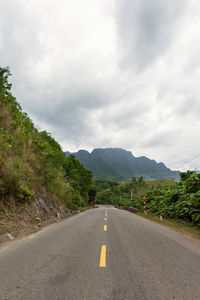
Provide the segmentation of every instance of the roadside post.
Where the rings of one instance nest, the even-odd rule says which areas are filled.
[[[146,215],[147,214],[146,209],[146,204],[147,196],[145,195],[143,195],[142,199],[144,202],[144,214]]]
[[[160,215],[160,221],[163,221],[163,217],[161,212]]]

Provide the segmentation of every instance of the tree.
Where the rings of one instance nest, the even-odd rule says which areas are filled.
[[[132,183],[135,185],[137,185],[137,179],[134,175],[134,177],[132,177]]]
[[[67,163],[65,168],[66,172],[66,176],[70,182],[72,186],[80,192],[81,196],[82,196],[86,199],[88,195],[88,192],[90,188],[92,183],[92,179],[93,175],[91,171],[86,169],[75,157],[74,155],[70,155],[67,159]]]
[[[8,78],[11,74],[9,68],[10,67],[2,68],[0,66],[0,93],[6,96],[9,94],[10,94],[10,89],[11,91],[12,84],[8,83]]]
[[[138,183],[140,186],[145,184],[145,181],[143,180],[143,176],[140,176],[138,180]]]
[[[95,202],[96,192],[96,188],[92,187],[88,192],[89,199],[89,203],[94,203]]]

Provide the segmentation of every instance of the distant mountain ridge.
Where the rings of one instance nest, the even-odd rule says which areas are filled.
[[[66,155],[74,154],[75,156],[85,167],[93,172],[95,178],[110,180],[121,182],[129,181],[134,176],[143,176],[145,180],[168,179],[179,180],[179,171],[173,171],[165,166],[165,164],[161,162],[158,163],[154,160],[152,160],[144,156],[138,157],[133,156],[132,152],[119,148],[96,148],[90,153],[85,150],[80,150],[74,153],[66,152]]]

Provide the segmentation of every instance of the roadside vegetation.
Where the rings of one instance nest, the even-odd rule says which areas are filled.
[[[114,182],[105,182],[104,185],[105,187],[107,184],[107,189],[99,191],[97,184],[97,192],[98,190],[96,201],[101,204],[111,204],[120,206],[135,207],[142,211],[143,205],[142,196],[152,190],[175,185],[175,182],[170,180],[166,180],[144,181],[142,177],[138,177],[140,178],[133,177],[131,182],[126,182],[128,183],[121,184]],[[97,182],[94,182],[95,187]],[[103,182],[101,186],[103,187]]]
[[[181,219],[185,221],[185,222],[189,222],[200,226],[200,174],[198,174],[194,171],[188,171],[180,173],[181,180],[172,187],[166,187],[162,189],[161,188],[150,191],[147,194],[148,198],[147,205],[147,210],[158,215],[161,214],[165,217],[176,219]]]
[[[20,205],[25,208],[41,194],[47,193],[58,205],[62,205],[70,209],[76,209],[80,207],[88,206],[89,194],[94,195],[90,191],[92,184],[92,172],[86,169],[73,155],[66,157],[60,146],[50,134],[45,131],[39,132],[34,126],[27,114],[23,112],[19,104],[11,92],[11,85],[8,80],[10,73],[8,68],[0,68],[0,212],[7,213],[10,206],[14,207]]]
[[[194,238],[199,239],[200,239],[200,226],[194,224],[188,221],[186,221],[183,219],[173,218],[165,217],[160,220],[160,216],[158,214],[152,213],[148,210],[146,215],[145,216],[144,212],[138,212],[137,215],[144,218],[157,223],[164,226],[168,227],[176,231],[187,235]]]
[[[168,180],[144,181],[142,177],[139,178],[133,177],[131,182],[122,185],[114,184],[110,188],[100,192],[97,195],[97,203],[110,204],[129,207],[136,207],[139,211],[143,212],[143,206],[142,195],[147,195],[146,207],[147,211],[155,215],[161,215],[165,218],[174,219],[199,226],[200,226],[200,175],[194,171],[180,172],[180,182],[175,182]]]
[[[108,181],[101,179],[98,179],[94,180],[93,184],[95,187],[97,192],[103,192],[103,191],[112,189],[112,188],[121,185],[117,182],[112,181]]]

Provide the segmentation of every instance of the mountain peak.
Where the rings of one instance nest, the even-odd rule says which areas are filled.
[[[134,157],[131,151],[126,150],[121,148],[113,148],[96,148],[90,153],[85,150],[80,150],[74,154],[85,167],[93,172],[95,178],[99,178],[109,180],[114,180],[120,182],[130,181],[133,176],[137,177],[142,176],[147,180],[160,179],[170,179],[179,180],[179,171],[173,171],[168,168],[161,162],[158,163],[154,160],[148,158],[144,156],[138,157]]]
[[[109,147],[107,148],[94,148],[92,152],[91,151],[91,155],[93,153],[108,153],[118,155],[128,155],[133,157],[133,155],[131,151],[128,151],[122,148],[114,147],[116,148]]]

